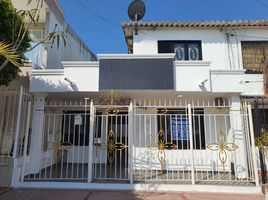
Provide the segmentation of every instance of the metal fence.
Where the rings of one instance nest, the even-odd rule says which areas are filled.
[[[9,164],[9,157],[18,157],[23,154],[25,129],[27,117],[27,110],[29,105],[28,103],[31,98],[31,96],[24,91],[22,86],[20,90],[15,89],[11,90],[6,89],[0,91],[0,97],[1,95],[0,104],[0,164]],[[18,139],[16,141],[16,135]]]
[[[206,183],[252,183],[257,180],[255,163],[256,159],[252,153],[254,144],[252,134],[251,114],[245,106],[235,110],[228,105],[224,106],[194,106],[190,104],[162,106],[142,106],[137,103],[126,106],[99,106],[92,103],[89,111],[84,105],[78,106],[74,109],[65,107],[57,110],[46,110],[42,135],[42,146],[40,154],[40,160],[28,160],[25,165],[25,170],[22,176],[24,180],[29,181],[33,180],[66,181],[104,182],[117,181],[141,183],[153,182],[158,183],[187,183],[191,184]],[[32,161],[38,167],[31,168]]]
[[[134,181],[143,182],[149,181],[174,182],[190,182],[225,181],[254,182],[254,173],[251,154],[252,153],[249,135],[248,120],[248,114],[243,111],[233,111],[228,108],[221,110],[213,108],[200,108],[192,110],[177,108],[151,108],[144,109],[135,113],[135,129],[134,127],[135,138],[133,142],[134,150]]]

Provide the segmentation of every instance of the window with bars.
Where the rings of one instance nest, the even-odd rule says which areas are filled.
[[[168,109],[166,113],[163,115],[158,115],[158,120],[157,118],[158,126],[158,130],[159,132],[161,128],[164,132],[164,141],[166,142],[175,144],[179,150],[185,150],[190,149],[190,144],[189,125],[189,121],[187,113],[185,109],[174,110],[170,110]],[[204,113],[203,109],[198,111],[196,109],[192,119],[193,137],[194,149],[202,150],[206,149],[205,132],[204,125],[205,127],[204,118]]]
[[[183,41],[177,40],[175,41],[158,41],[158,53],[175,53],[175,59],[178,60],[202,60],[201,41]]]
[[[90,119],[90,115],[88,112],[85,116],[84,112],[78,112],[66,111],[62,117],[62,126],[63,134],[61,143],[62,142],[68,142],[74,145],[75,146],[88,146],[89,144],[89,137]]]
[[[242,50],[242,56],[244,69],[246,69],[247,73],[262,73],[263,71],[263,66],[266,59],[268,59],[268,41],[243,41],[241,42]]]

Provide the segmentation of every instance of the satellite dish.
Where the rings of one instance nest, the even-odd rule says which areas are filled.
[[[145,3],[144,5],[143,1],[139,0],[135,0],[129,5],[128,10],[128,15],[130,19],[134,21],[138,21],[142,19],[144,17],[146,10]]]

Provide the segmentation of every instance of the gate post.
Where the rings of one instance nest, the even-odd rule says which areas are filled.
[[[133,135],[134,121],[133,102],[131,101],[129,106],[128,113],[128,173],[130,184],[134,183],[133,182]]]
[[[38,94],[34,96],[33,108],[32,125],[31,143],[30,148],[30,161],[31,159],[30,166],[30,173],[38,173],[41,168],[42,170],[42,160],[39,158],[42,158],[43,145],[42,143],[44,127],[45,117],[44,108],[45,110],[45,99],[46,95],[44,94]]]
[[[193,136],[192,121],[192,114],[191,105],[189,102],[188,107],[188,112],[189,128],[190,143],[191,157],[191,180],[193,185],[195,184],[195,180],[194,165],[194,156],[193,141]]]
[[[90,105],[90,124],[89,141],[89,149],[88,166],[88,182],[92,182],[92,167],[93,161],[92,163],[93,157],[93,141],[94,131],[94,127],[95,115],[94,104],[93,100],[91,100]]]
[[[17,182],[18,182],[20,177],[18,167],[19,166],[18,159],[16,159],[18,155],[18,143],[20,130],[21,116],[22,105],[23,97],[23,86],[20,86],[19,97],[18,105],[18,109],[16,123],[15,136],[13,146],[13,156],[12,154],[13,160],[13,166],[12,177],[11,184],[12,186],[16,186]]]
[[[25,139],[23,151],[23,161],[21,175],[21,180],[23,183],[24,179],[25,168],[26,160],[27,152],[28,148],[29,136],[29,128],[30,124],[31,110],[31,101],[28,102],[27,115],[26,127],[25,132],[25,137],[24,137]]]
[[[21,114],[22,100],[23,90],[23,86],[20,86],[19,98],[18,107],[17,117],[16,124],[15,136],[14,145],[13,154],[13,158],[14,160],[17,156],[18,150],[18,141],[19,137],[20,125]]]
[[[253,165],[254,169],[254,174],[255,178],[256,186],[259,186],[259,180],[258,171],[256,155],[255,140],[254,135],[254,131],[252,115],[252,109],[250,104],[249,102],[247,109],[248,107],[248,114],[249,122],[250,132],[252,152]]]

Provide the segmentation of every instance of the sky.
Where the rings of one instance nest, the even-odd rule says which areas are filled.
[[[127,12],[128,7],[132,0],[59,0],[65,14],[66,21],[74,30],[94,53],[98,54],[127,53],[127,46],[125,41],[121,23],[129,20]],[[165,21],[169,20],[173,21],[204,20],[245,20],[268,19],[268,0],[144,0],[146,7],[146,13],[142,21],[150,21],[154,20]]]

